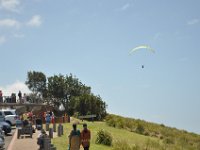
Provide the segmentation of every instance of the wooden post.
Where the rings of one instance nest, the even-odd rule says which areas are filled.
[[[53,128],[53,132],[56,132],[56,123],[54,121]]]
[[[62,124],[61,127],[61,135],[64,135],[63,126]]]
[[[46,123],[46,131],[49,131],[49,123]]]
[[[50,144],[51,142],[50,138],[44,138],[44,150],[50,150]]]
[[[58,136],[59,138],[61,135],[61,124],[59,124],[58,127],[58,132],[57,130]]]
[[[67,118],[67,114],[65,113],[64,117],[65,123],[68,122]]]
[[[53,138],[53,129],[51,128],[49,128],[49,137],[52,138]]]

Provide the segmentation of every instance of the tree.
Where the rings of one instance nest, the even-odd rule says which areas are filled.
[[[102,101],[102,100],[100,96],[95,96],[95,95],[91,93],[91,87],[87,86],[84,84],[77,78],[71,74],[69,75],[64,76],[60,74],[48,77],[46,82],[46,76],[41,72],[30,71],[27,75],[28,75],[26,83],[31,91],[33,91],[33,94],[38,95],[36,94],[41,93],[43,96],[43,102],[47,102],[48,104],[53,106],[55,110],[59,110],[58,109],[61,104],[63,105],[65,109],[65,113],[69,114],[70,115],[74,115],[74,113],[77,113],[83,115],[91,114],[95,114],[97,115],[97,119],[99,120],[104,118],[106,114],[106,103]],[[62,112],[57,113],[61,115]]]
[[[96,96],[92,94],[84,94],[78,97],[76,97],[74,108],[74,111],[79,113],[80,115],[95,114],[97,115],[97,118],[95,119],[99,120],[103,119],[106,115],[106,103],[102,101],[101,97],[100,96]]]
[[[32,71],[34,72],[30,71],[27,74],[27,81],[25,82],[28,87],[33,93],[37,95],[38,93],[42,94],[43,97],[46,97],[47,95],[46,79],[46,77],[44,73],[40,72]]]
[[[90,87],[86,86],[79,81],[80,80],[71,74],[68,76],[67,74],[65,77],[62,75],[54,75],[53,77],[49,77],[48,80],[48,92],[50,97],[55,99],[51,99],[55,102],[52,103],[58,102],[58,101],[63,104],[65,108],[65,112],[71,115],[74,113],[74,102],[76,99],[74,98],[80,96],[85,93],[90,94]]]
[[[48,78],[48,92],[50,97],[62,99],[65,98],[66,88],[65,81],[65,77],[62,75],[55,75],[53,76]]]

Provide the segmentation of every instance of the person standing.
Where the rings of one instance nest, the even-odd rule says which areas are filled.
[[[83,125],[83,129],[81,133],[81,143],[84,149],[85,150],[89,150],[90,144],[91,134],[90,130],[87,129],[87,125],[85,122]]]
[[[11,103],[16,103],[16,95],[17,94],[13,93],[11,95]]]
[[[46,114],[46,116],[45,120],[47,124],[50,124],[51,122],[51,117],[48,111]]]
[[[20,103],[22,103],[22,95],[21,91],[19,91],[18,95]]]
[[[69,150],[80,150],[81,140],[81,134],[79,130],[77,130],[77,125],[75,124],[73,124],[73,129],[70,134],[69,137]]]
[[[1,90],[0,91],[0,103],[3,103],[3,94]]]

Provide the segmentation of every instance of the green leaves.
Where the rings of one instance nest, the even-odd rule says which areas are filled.
[[[47,94],[45,93],[46,91],[46,78],[45,74],[44,74],[41,72],[31,71],[27,73],[27,81],[25,82],[29,89],[34,93],[38,94],[36,93],[41,93],[43,95]]]
[[[37,95],[37,93],[41,93],[45,99],[49,104],[53,105],[56,110],[59,110],[57,109],[61,104],[65,107],[65,112],[69,114],[70,115],[74,115],[74,113],[77,113],[81,115],[94,114],[97,116],[96,120],[100,120],[104,118],[106,114],[106,103],[102,101],[101,97],[99,96],[95,96],[95,95],[91,93],[91,87],[87,86],[84,84],[77,78],[71,74],[66,76],[62,75],[61,74],[48,77],[48,78],[41,72],[29,71],[27,77],[28,75],[26,83],[31,90]]]

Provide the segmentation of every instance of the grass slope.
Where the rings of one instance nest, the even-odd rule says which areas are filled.
[[[88,127],[91,131],[92,136],[91,143],[91,150],[112,150],[112,147],[105,146],[101,145],[95,144],[96,135],[99,130],[102,129],[106,130],[106,131],[110,132],[113,138],[113,142],[114,144],[119,141],[123,142],[121,143],[125,142],[129,145],[133,145],[131,146],[137,145],[140,147],[144,147],[149,145],[152,144],[162,143],[159,139],[145,136],[131,132],[124,129],[119,129],[107,126],[105,122],[87,122],[88,126]],[[53,143],[57,148],[57,150],[66,150],[68,146],[68,136],[72,128],[72,124],[71,123],[68,123],[64,124],[64,134],[62,137],[58,137],[54,139],[53,138]],[[78,128],[80,130],[82,130],[82,122],[79,123]]]

